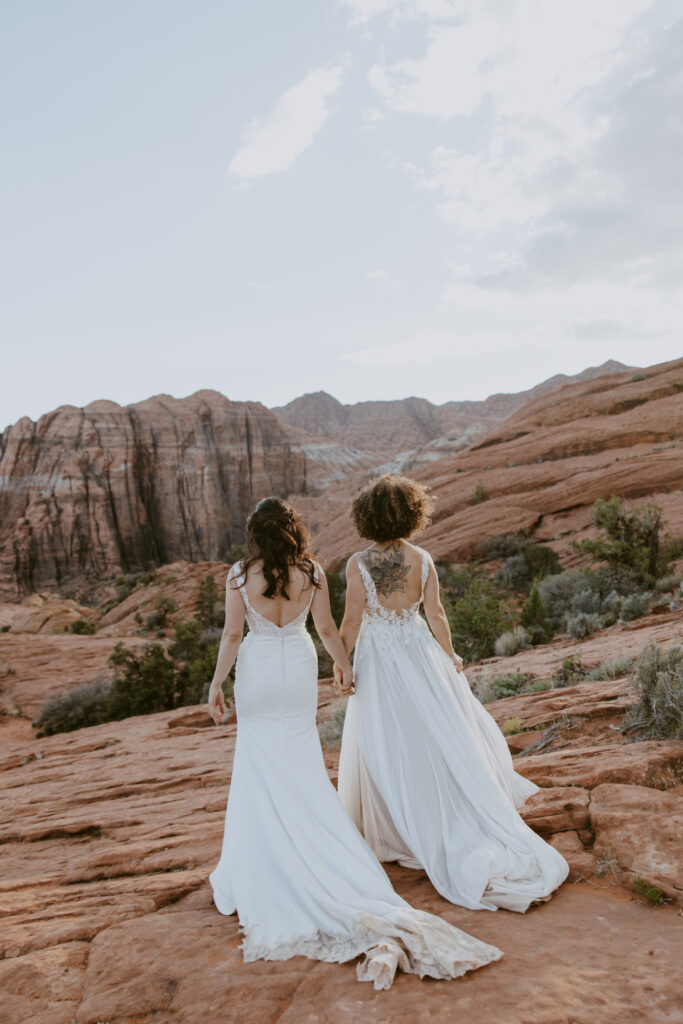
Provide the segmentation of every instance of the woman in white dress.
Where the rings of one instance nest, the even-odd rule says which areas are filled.
[[[346,609],[340,633],[348,656],[356,645],[354,664],[355,695],[348,700],[339,765],[339,794],[348,812],[380,860],[424,869],[443,898],[471,909],[526,911],[533,902],[546,900],[568,875],[566,860],[527,826],[516,810],[538,787],[515,772],[507,744],[494,720],[473,695],[462,669],[462,660],[453,650],[449,624],[440,600],[437,572],[429,554],[406,539],[428,524],[431,504],[424,487],[404,477],[386,475],[360,492],[351,509],[357,533],[374,542],[348,561]],[[352,692],[335,666],[335,684],[339,693]],[[419,613],[422,604],[432,633]]]
[[[238,731],[221,858],[210,878],[216,906],[223,915],[237,912],[244,935],[243,959],[283,960],[296,955],[340,963],[364,955],[356,970],[360,980],[373,980],[376,988],[389,988],[397,966],[422,976],[450,979],[497,959],[503,954],[434,916],[413,909],[395,893],[383,869],[347,815],[326,773],[316,726],[317,694],[317,656],[305,624],[310,609],[320,638],[338,664],[341,683],[347,689],[352,688],[352,670],[330,612],[326,580],[307,550],[307,534],[297,513],[277,497],[261,501],[247,523],[248,557],[231,568],[227,581],[226,622],[209,696],[209,712],[217,724],[226,716],[221,686],[237,656],[235,691]],[[250,631],[242,640],[245,617]]]

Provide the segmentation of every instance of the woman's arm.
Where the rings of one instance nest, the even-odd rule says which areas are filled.
[[[351,664],[345,650],[340,636],[331,614],[327,582],[324,572],[319,569],[318,578],[319,586],[316,590],[311,606],[311,610],[316,630],[323,644],[335,663],[339,665],[343,679],[345,692],[353,692],[353,676]]]
[[[350,654],[356,644],[361,624],[366,601],[366,594],[356,556],[349,558],[346,569],[346,582],[347,586],[344,617],[340,629],[340,634],[346,653]],[[340,694],[345,695],[342,683],[340,667],[336,664],[334,669],[335,683],[335,688]]]
[[[433,562],[429,559],[429,570],[424,592],[423,603],[428,623],[437,641],[453,662],[457,670],[461,672],[463,665],[463,659],[454,652],[449,623],[440,598],[438,577]]]
[[[242,640],[245,617],[245,607],[239,590],[228,583],[226,591],[226,618],[220,643],[215,671],[209,692],[208,703],[209,713],[215,724],[220,724],[226,714],[226,709],[222,686],[235,661]]]

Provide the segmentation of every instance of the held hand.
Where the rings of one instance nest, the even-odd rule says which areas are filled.
[[[335,663],[333,670],[334,677],[333,686],[335,693],[339,696],[347,696],[354,692],[353,679],[352,671],[349,665],[349,670],[343,671],[339,665]]]
[[[222,687],[214,687],[212,683],[209,693],[208,708],[210,716],[216,725],[220,725],[226,715],[226,709]]]
[[[457,671],[460,672],[463,670],[463,660],[458,654],[453,654],[452,659],[454,665]]]

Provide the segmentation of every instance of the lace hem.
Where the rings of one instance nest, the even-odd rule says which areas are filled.
[[[503,954],[497,947],[483,943],[436,917],[419,911],[407,911],[404,926],[384,919],[370,916],[356,928],[340,934],[317,932],[311,935],[269,944],[256,939],[248,925],[242,927],[245,937],[241,947],[245,961],[263,960],[282,961],[298,955],[327,962],[344,963],[364,954],[364,959],[357,966],[357,976],[359,981],[373,981],[375,989],[387,989],[391,986],[397,969],[416,974],[421,978],[428,976],[440,980],[453,979],[501,958]]]

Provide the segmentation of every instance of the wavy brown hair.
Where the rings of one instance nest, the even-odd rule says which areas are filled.
[[[360,537],[380,543],[404,539],[429,525],[433,502],[426,488],[408,477],[397,475],[385,474],[369,484],[358,493],[351,506],[351,520]]]
[[[258,561],[262,561],[262,569],[266,584],[263,594],[266,598],[273,598],[279,595],[289,600],[288,588],[290,567],[299,568],[308,578],[313,587],[318,587],[315,577],[315,565],[309,547],[309,534],[298,512],[279,497],[267,497],[260,501],[246,523],[246,542],[247,554],[241,563],[241,574],[245,579],[251,565]]]

